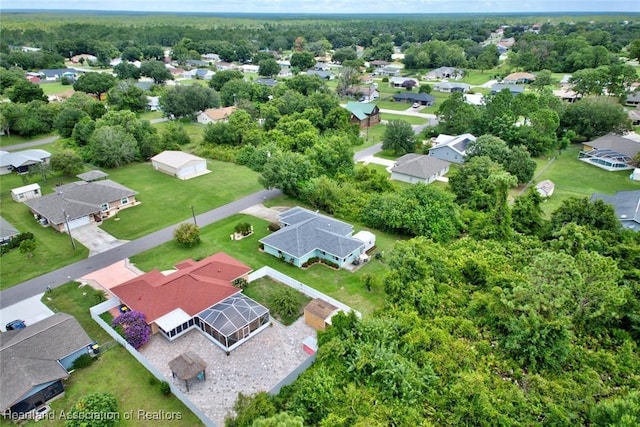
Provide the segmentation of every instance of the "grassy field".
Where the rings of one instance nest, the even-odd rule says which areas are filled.
[[[389,97],[382,100],[376,100],[375,103],[380,109],[387,109],[394,110],[403,111],[412,106],[406,103],[393,101],[393,98]]]
[[[302,315],[304,308],[312,299],[294,289],[275,281],[268,277],[263,277],[252,282],[243,289],[243,293],[263,305],[269,309],[271,316],[275,318],[286,326],[290,325]],[[278,304],[274,302],[274,297],[283,292],[287,292],[291,293],[296,309],[295,314],[291,315],[281,312],[278,308]]]
[[[0,215],[20,231],[33,233],[37,245],[32,258],[28,258],[16,248],[10,252],[2,256],[0,272],[0,290],[45,273],[88,257],[88,250],[80,244],[76,245],[77,249],[73,250],[67,234],[57,232],[49,227],[42,227],[34,218],[27,206],[12,200],[10,190],[26,184],[17,174],[0,175]],[[43,194],[50,194],[57,183],[75,181],[78,179],[58,176],[49,176],[47,182],[43,181],[40,174],[35,174],[27,183],[39,183]],[[51,151],[48,145],[46,150]]]
[[[480,70],[468,69],[466,76],[458,81],[466,83],[473,85],[481,85],[491,80],[493,76],[501,71],[499,68],[494,68],[483,72]]]
[[[148,412],[177,412],[181,414],[181,420],[163,422],[168,426],[193,426],[202,425],[199,419],[174,396],[166,396],[161,393],[152,375],[129,354],[123,347],[118,345],[101,354],[95,362],[88,367],[76,370],[65,383],[65,396],[50,403],[53,413],[60,414],[63,410],[67,413],[79,398],[91,392],[109,392],[116,396],[120,413],[133,411],[132,420],[120,420],[118,426],[157,426],[157,421],[138,419],[137,414],[139,409]],[[101,343],[111,340],[109,335],[92,320],[88,308],[96,304],[96,291],[88,287],[78,287],[78,283],[73,282],[55,289],[51,294],[47,294],[42,301],[54,311],[67,313],[73,315],[91,338]],[[50,426],[61,425],[60,418],[53,420],[45,419],[35,423],[31,422],[26,425]]]
[[[41,82],[39,85],[42,89],[45,95],[51,95],[63,93],[74,90],[72,85],[64,85],[60,82]]]
[[[373,259],[354,274],[344,270],[335,271],[323,265],[315,265],[305,270],[295,267],[259,250],[259,240],[270,233],[267,228],[269,222],[252,216],[237,214],[201,229],[201,244],[193,248],[182,247],[171,241],[131,258],[132,263],[146,272],[155,268],[162,270],[171,268],[177,263],[188,258],[201,259],[214,253],[223,251],[255,269],[267,265],[341,301],[364,313],[368,313],[381,306],[384,299],[384,293],[379,280],[387,269],[383,261]],[[228,236],[233,233],[235,225],[241,222],[247,222],[254,226],[254,235],[238,241],[231,241]],[[375,231],[376,236],[377,251],[384,252],[392,248],[399,237]],[[371,292],[364,290],[363,279],[364,275],[371,275],[377,282]],[[275,203],[288,202],[286,197],[269,202]],[[356,231],[364,228],[356,225]]]
[[[549,159],[537,159],[538,167],[534,181],[536,183],[548,179],[555,183],[554,195],[542,204],[545,213],[549,214],[560,206],[561,202],[571,197],[590,197],[594,191],[611,195],[618,191],[629,190],[640,190],[640,183],[629,180],[630,171],[609,172],[577,160],[581,145],[573,145],[563,152],[542,172],[542,168],[549,163]]]
[[[180,119],[179,122],[183,127],[190,138],[192,143],[201,143],[204,130],[206,126],[202,124],[194,122],[188,119]],[[161,135],[164,129],[169,125],[169,122],[162,122],[153,125],[157,130]]]
[[[401,115],[386,113],[381,113],[381,119],[390,121],[397,120],[404,121],[412,125],[422,125],[427,123],[427,119],[420,117],[413,116]]]
[[[150,120],[154,119],[163,118],[164,114],[160,111],[148,111],[143,113],[139,114],[139,118],[145,120]]]
[[[137,238],[188,218],[192,215],[192,207],[197,215],[262,189],[257,180],[258,174],[245,167],[233,164],[209,160],[208,167],[211,173],[185,181],[167,175],[154,170],[149,163],[141,163],[104,171],[110,174],[109,178],[138,192],[137,199],[141,204],[135,207],[123,210],[119,214],[120,221],[105,221],[102,228],[116,237],[129,240]]]

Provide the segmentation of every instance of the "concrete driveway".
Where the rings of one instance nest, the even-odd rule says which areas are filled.
[[[128,242],[127,240],[119,240],[100,228],[94,223],[71,230],[71,234],[73,238],[89,249],[90,253],[89,254],[90,257],[121,245]]]
[[[41,300],[44,294],[40,293],[15,304],[6,307],[0,310],[0,330],[5,332],[5,325],[11,321],[19,319],[24,321],[27,326],[31,325],[48,317],[54,314],[48,307],[41,302]]]

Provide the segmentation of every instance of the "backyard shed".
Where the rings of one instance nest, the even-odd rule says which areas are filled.
[[[545,197],[551,197],[553,193],[555,188],[555,184],[552,181],[548,180],[544,180],[537,184],[535,188],[540,195],[540,196]]]
[[[630,177],[632,180],[636,181],[640,181],[640,168],[635,168]]]
[[[365,230],[362,230],[354,235],[353,238],[357,239],[364,243],[364,251],[366,252],[368,251],[375,246],[376,242],[376,239],[375,234]]]
[[[11,194],[12,199],[17,202],[21,202],[38,197],[41,197],[41,189],[39,184],[36,183],[12,189]]]
[[[306,324],[317,330],[322,331],[326,330],[326,326],[331,324],[331,318],[338,308],[327,302],[321,299],[317,298],[310,301],[304,309],[304,319]]]
[[[173,378],[177,378],[184,381],[188,393],[189,390],[189,381],[196,379],[206,380],[206,369],[207,365],[203,359],[192,351],[188,351],[181,354],[169,362],[169,368],[171,369]]]
[[[167,150],[151,158],[153,168],[159,171],[178,178],[184,180],[196,177],[208,173],[206,160],[200,157],[180,151]]]

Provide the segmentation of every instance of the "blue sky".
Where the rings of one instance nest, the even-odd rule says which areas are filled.
[[[558,12],[567,11],[590,12],[640,12],[640,0],[456,0],[374,0],[364,1],[342,0],[170,0],[143,1],[129,0],[48,0],[23,0],[9,6],[5,0],[0,8],[39,9],[105,10],[156,11],[204,12],[294,13],[450,13],[454,12],[467,13],[539,12]]]

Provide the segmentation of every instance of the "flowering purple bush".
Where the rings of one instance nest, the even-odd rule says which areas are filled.
[[[144,313],[130,310],[124,313],[119,316],[112,321],[112,326],[115,327],[120,326],[124,332],[124,337],[130,345],[137,349],[144,345],[148,340],[151,332],[150,327],[146,322]]]

